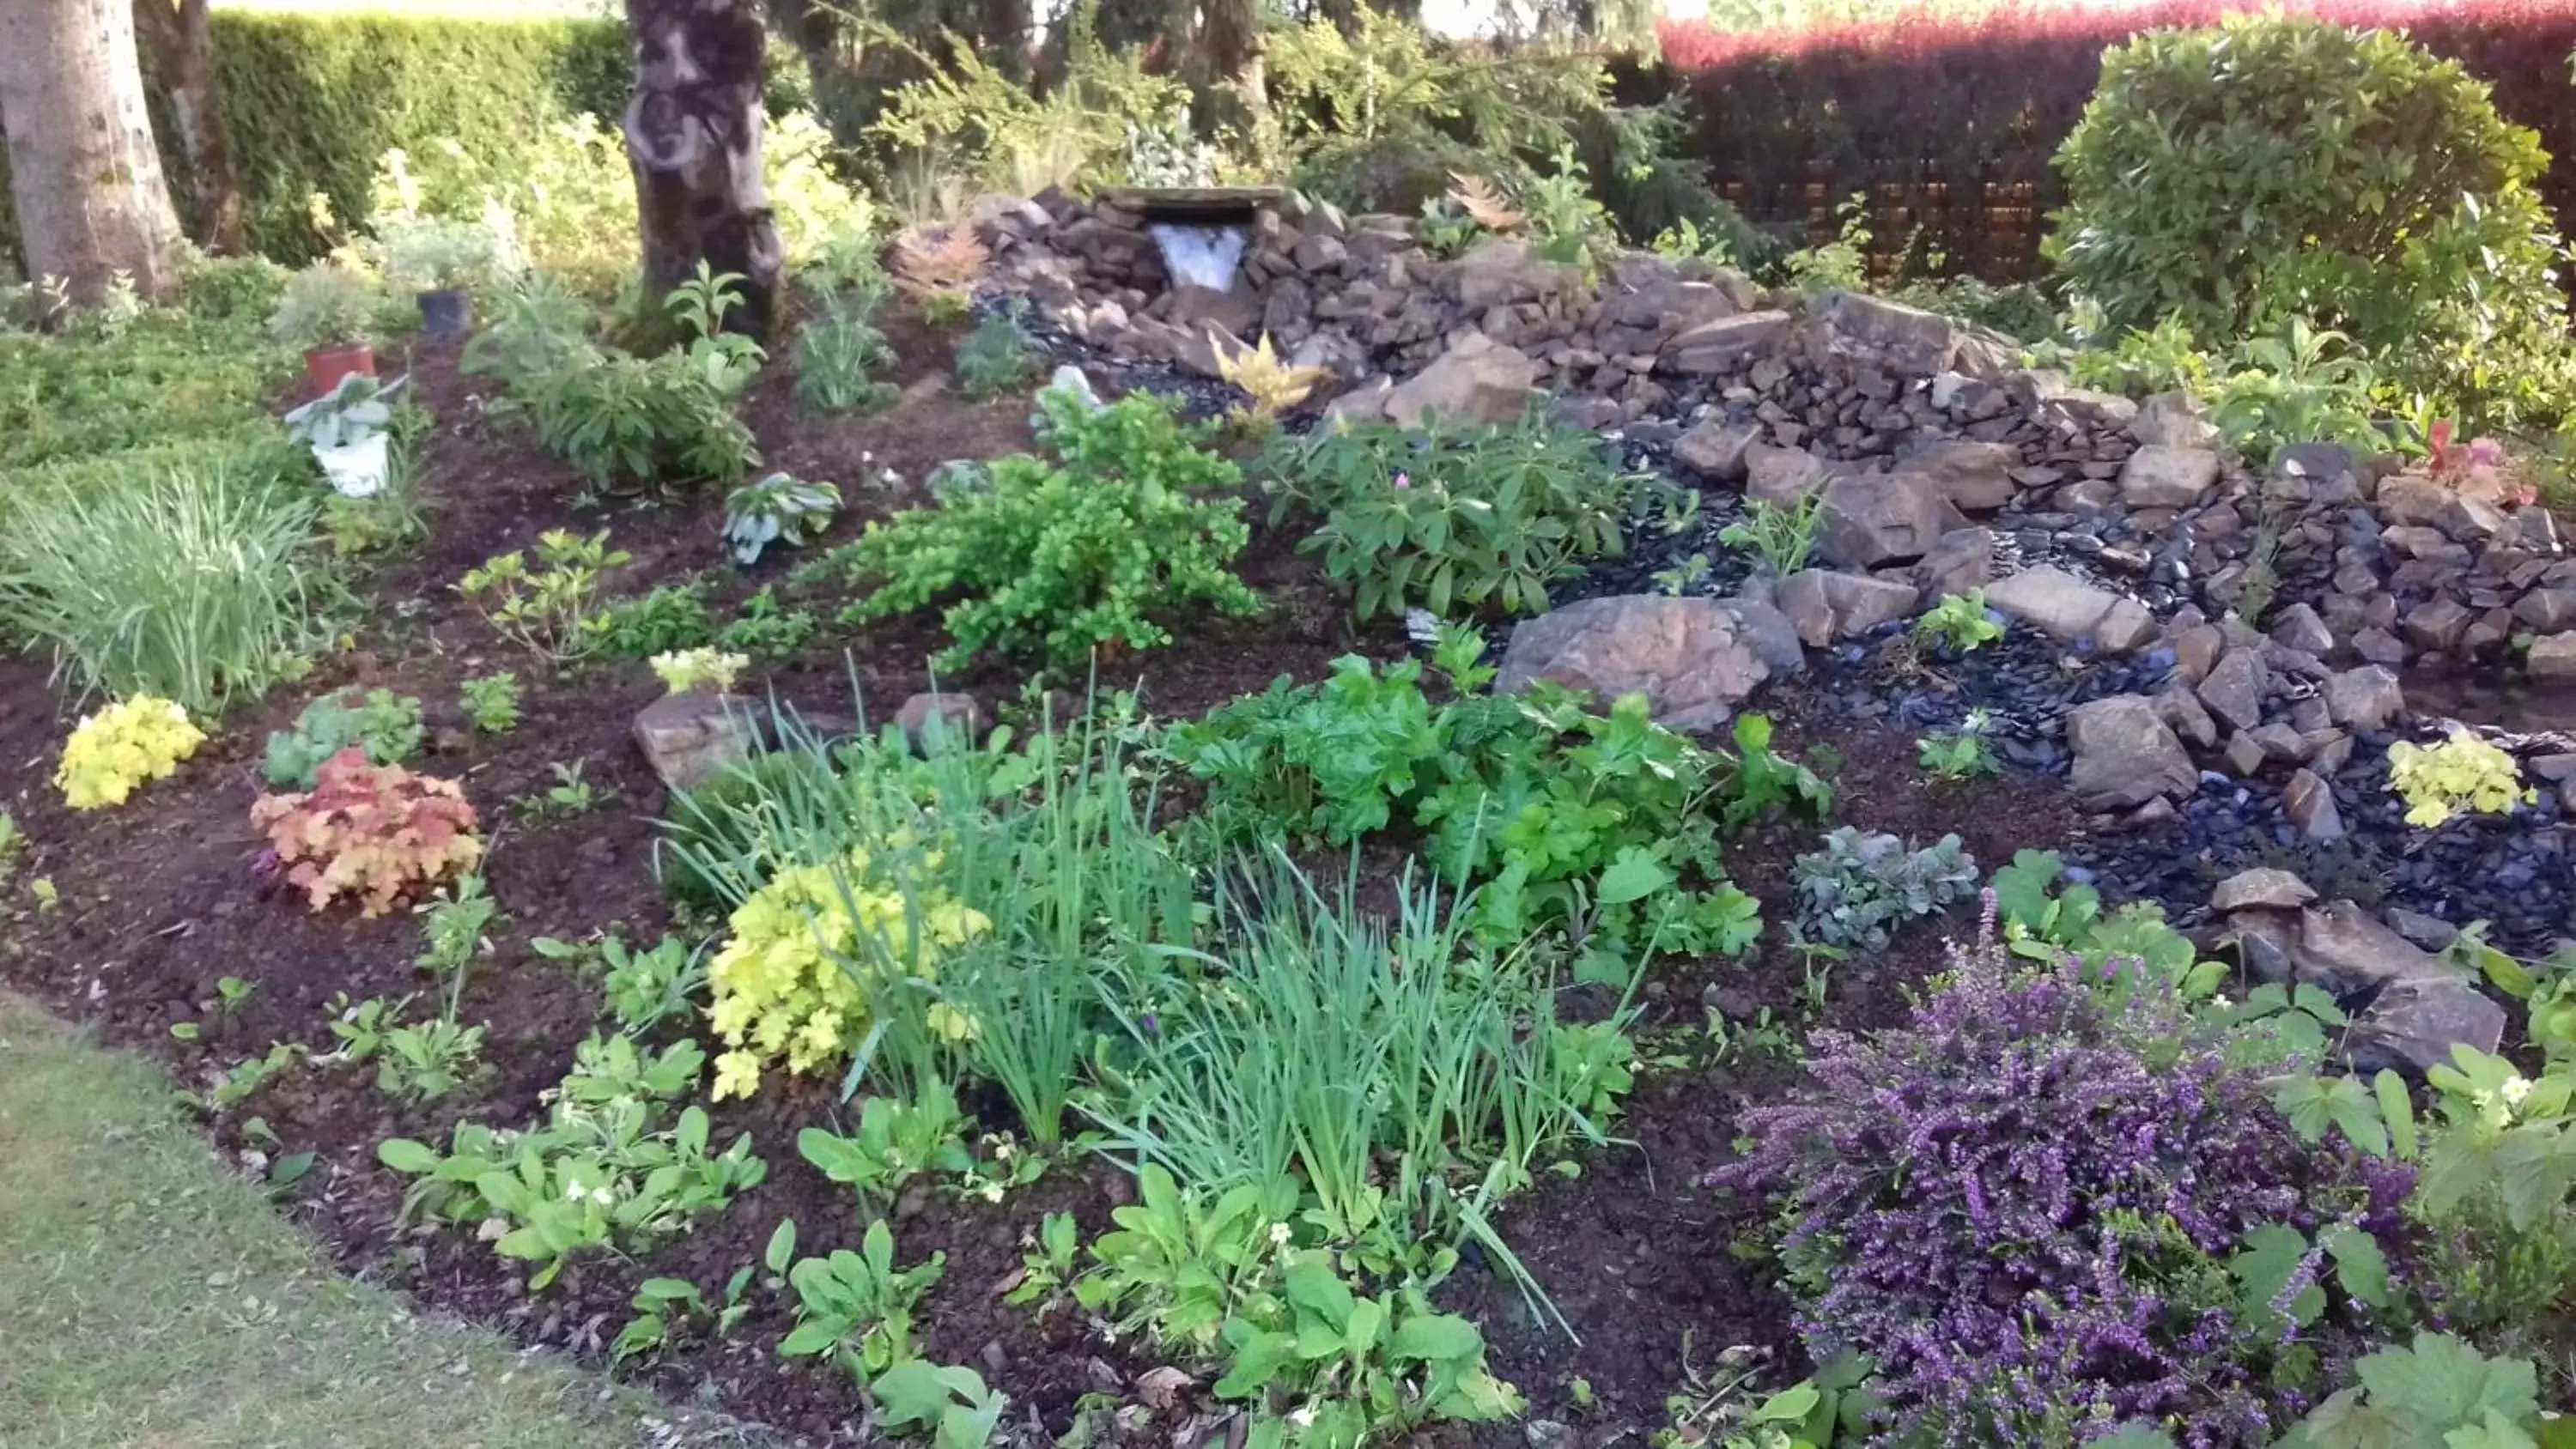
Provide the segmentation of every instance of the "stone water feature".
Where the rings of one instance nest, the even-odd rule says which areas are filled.
[[[1050,196],[993,206],[983,219],[999,286],[1028,296],[1060,345],[1132,386],[1204,386],[1224,352],[1267,334],[1284,357],[1328,369],[1331,416],[1505,422],[1538,405],[1701,488],[1707,508],[1697,530],[1653,536],[1556,592],[1557,614],[1519,624],[1505,653],[1515,677],[1570,677],[1609,694],[1644,688],[1680,724],[1704,728],[1790,677],[1906,737],[1990,712],[2008,762],[2068,778],[2093,818],[2068,863],[2117,898],[2150,899],[2256,969],[2327,982],[2360,1018],[2359,1039],[2413,1067],[2460,1039],[2490,1049],[2503,1014],[2425,952],[2470,919],[2490,919],[2496,943],[2529,955],[2576,931],[2576,737],[2563,714],[2515,716],[2527,733],[2485,732],[2521,763],[2534,803],[2427,831],[2406,825],[2386,783],[2388,746],[2534,705],[2576,677],[2576,559],[2548,510],[2323,445],[2294,448],[2263,470],[2232,454],[2192,398],[2105,396],[2022,366],[2010,339],[1878,297],[1768,295],[1741,275],[1698,262],[1624,254],[1586,272],[1545,262],[1520,238],[1489,237],[1452,259],[1428,254],[1405,217],[1350,216],[1290,194],[1254,210],[1223,290],[1131,198]],[[1715,537],[1749,502],[1818,506],[1816,566],[1781,581],[1757,578]],[[1928,671],[1908,665],[1910,617],[1945,595],[1977,589],[2012,629],[2004,645]],[[1671,600],[1652,577],[1698,555],[1712,565]],[[2476,695],[2408,685],[2460,672],[2489,683]],[[2244,874],[2260,869],[2294,878],[2254,903]]]

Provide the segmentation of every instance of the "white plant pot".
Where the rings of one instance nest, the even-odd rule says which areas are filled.
[[[354,443],[339,447],[314,446],[312,451],[334,491],[344,497],[358,499],[375,497],[385,489],[390,471],[389,434],[376,433]]]

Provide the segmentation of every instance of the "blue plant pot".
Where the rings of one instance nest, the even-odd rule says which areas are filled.
[[[451,340],[463,338],[470,332],[472,324],[472,302],[470,294],[460,289],[442,289],[416,293],[424,335],[432,339]]]

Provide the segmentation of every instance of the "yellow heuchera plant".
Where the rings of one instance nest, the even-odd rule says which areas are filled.
[[[124,803],[139,785],[173,775],[179,763],[191,757],[206,737],[177,703],[146,694],[107,705],[81,721],[67,740],[55,778],[71,808],[83,810]]]
[[[719,692],[729,690],[748,664],[746,655],[725,652],[711,647],[701,647],[682,651],[668,652],[652,657],[650,665],[670,693],[676,695],[710,687]]]
[[[717,1100],[756,1092],[764,1066],[783,1058],[788,1073],[803,1074],[836,1065],[865,1035],[868,1003],[843,964],[890,958],[916,976],[935,977],[938,956],[990,928],[990,919],[951,900],[927,898],[916,887],[920,938],[915,939],[902,892],[869,875],[870,855],[859,848],[834,865],[814,865],[784,869],[739,906],[728,919],[731,937],[710,964],[710,1024],[730,1049],[717,1057],[713,1093]],[[973,1036],[974,1021],[944,1004],[931,1010],[930,1026],[954,1041]],[[873,951],[861,940],[863,931],[873,938]]]
[[[2536,798],[2536,793],[2522,786],[2515,759],[2500,747],[2465,730],[2455,729],[2445,741],[2429,747],[2406,741],[2396,742],[2389,749],[2390,786],[2410,806],[2404,819],[2411,825],[2434,829],[2462,812],[2500,813]]]

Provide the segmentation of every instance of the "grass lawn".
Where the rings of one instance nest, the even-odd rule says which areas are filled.
[[[248,1182],[224,1169],[170,1103],[167,1080],[141,1060],[96,1048],[19,998],[0,993],[0,1241],[0,1443],[12,1449],[420,1449],[575,1449],[744,1443],[734,1431],[679,1423],[661,1403],[560,1363],[523,1357],[490,1333],[416,1316],[395,1295],[338,1277]]]

